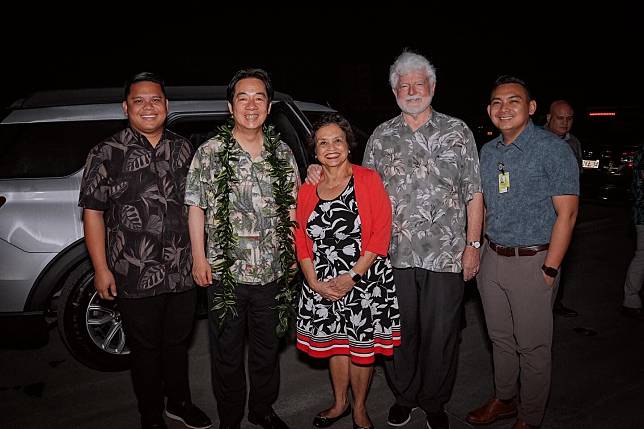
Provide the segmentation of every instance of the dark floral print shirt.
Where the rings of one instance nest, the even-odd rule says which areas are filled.
[[[188,140],[167,130],[163,134],[157,146],[153,147],[146,138],[131,128],[127,128],[94,147],[88,155],[82,180],[78,206],[88,209],[103,211],[106,228],[106,252],[108,265],[114,275],[119,294],[123,298],[143,298],[171,292],[181,292],[194,287],[191,275],[191,252],[187,219],[187,207],[184,203],[186,177],[194,151]]]

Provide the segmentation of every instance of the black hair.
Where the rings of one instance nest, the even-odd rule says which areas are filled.
[[[153,82],[159,84],[161,88],[163,95],[167,98],[164,81],[161,76],[155,73],[149,72],[141,72],[134,75],[127,80],[124,86],[124,100],[128,100],[127,99],[131,90],[131,86],[136,83],[145,81],[146,82]]]
[[[265,70],[258,68],[249,68],[247,69],[242,69],[235,73],[235,74],[229,83],[227,89],[227,99],[232,105],[235,94],[235,86],[240,80],[248,78],[255,78],[261,80],[265,86],[268,99],[268,102],[272,101],[274,94],[274,90],[269,75]]]
[[[527,96],[527,101],[531,101],[532,99],[530,91],[525,81],[521,79],[511,75],[500,75],[495,81],[491,93],[492,94],[497,87],[506,84],[517,84],[521,86],[525,89]]]
[[[352,128],[348,120],[338,113],[333,112],[331,113],[327,113],[321,116],[314,124],[310,135],[307,141],[307,145],[310,152],[315,157],[315,136],[317,131],[321,128],[328,125],[335,124],[344,132],[350,153],[357,150],[357,145]]]

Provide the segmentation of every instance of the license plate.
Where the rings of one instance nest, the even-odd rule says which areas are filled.
[[[582,159],[582,167],[584,168],[595,169],[599,168],[599,160],[588,160],[584,159],[583,161]]]

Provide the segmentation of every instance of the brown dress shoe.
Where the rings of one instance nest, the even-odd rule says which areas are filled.
[[[466,417],[466,421],[472,424],[489,424],[499,419],[511,417],[515,416],[517,413],[517,406],[514,400],[508,402],[493,398],[492,398],[483,406],[470,412]]]
[[[513,426],[512,425],[512,429],[537,429],[537,426],[531,425],[527,423],[520,419],[517,419]]]

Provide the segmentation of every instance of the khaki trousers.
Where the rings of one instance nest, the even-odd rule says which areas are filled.
[[[551,375],[551,352],[553,325],[552,303],[559,276],[552,287],[545,283],[541,267],[544,262],[547,251],[538,252],[535,256],[502,256],[493,251],[486,242],[482,252],[480,272],[477,278],[477,283],[483,306],[488,333],[493,345],[494,374],[496,397],[502,399],[514,398],[519,393],[519,417],[529,424],[538,426],[542,421],[549,394]]]

